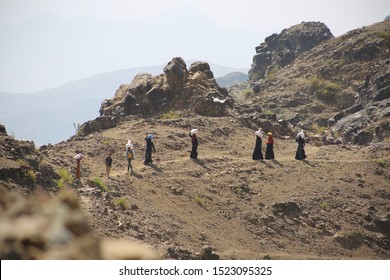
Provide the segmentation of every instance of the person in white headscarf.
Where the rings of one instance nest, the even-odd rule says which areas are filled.
[[[256,142],[253,154],[252,155],[252,159],[255,160],[263,160],[262,145],[262,139],[263,133],[261,128],[259,128],[259,130],[255,132],[256,138]]]
[[[296,137],[296,141],[298,144],[297,150],[296,153],[295,159],[299,160],[303,160],[306,159],[305,150],[304,151],[305,143],[305,139],[304,141],[305,136],[304,131],[300,131],[297,135]]]
[[[191,137],[192,144],[192,148],[190,156],[191,159],[197,159],[198,154],[197,150],[198,144],[199,143],[198,140],[197,136],[198,132],[198,129],[192,129],[189,134],[189,137]]]
[[[131,140],[128,140],[128,143],[126,145],[126,156],[128,164],[127,171],[130,171],[131,168],[131,172],[133,172],[132,161],[133,160],[135,155],[134,150],[134,145],[133,145]]]

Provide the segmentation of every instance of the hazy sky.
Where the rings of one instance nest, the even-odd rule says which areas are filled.
[[[215,21],[220,25],[226,27],[241,29],[262,31],[267,26],[274,26],[278,33],[280,28],[285,28],[303,21],[315,20],[324,22],[331,30],[336,37],[350,30],[380,21],[390,14],[390,1],[386,0],[329,0],[325,1],[305,0],[275,0],[271,1],[253,0],[122,0],[0,0],[0,25],[7,24],[14,24],[39,14],[47,14],[65,17],[77,15],[90,15],[100,19],[113,20],[132,20],[155,15],[171,9],[189,6],[194,7],[202,13]]]
[[[0,0],[0,29],[6,36],[0,37],[0,91],[21,92],[27,93],[58,86],[69,81],[81,79],[95,74],[122,69],[165,64],[173,57],[180,56],[187,60],[198,59],[230,67],[249,68],[257,45],[264,41],[265,37],[304,21],[321,21],[329,27],[334,36],[339,36],[351,30],[381,21],[390,14],[390,0],[329,0],[325,1],[305,0],[163,0]],[[77,21],[73,16],[91,16],[100,20],[94,24],[101,24],[102,19],[109,26],[112,21],[118,23],[112,33],[117,33],[117,37],[92,34],[78,26],[68,37],[62,36],[57,25],[51,42],[35,29],[32,21],[23,25],[24,34],[18,24],[35,16],[44,14]],[[175,19],[167,21],[167,26],[148,27],[155,17],[164,13],[168,14]],[[200,13],[195,19],[202,22],[192,22],[182,12],[191,10]],[[125,23],[138,29],[132,33],[120,32]],[[101,37],[101,41],[92,41],[96,36]],[[44,32],[49,32],[46,24]],[[215,26],[224,28],[215,30]],[[61,39],[66,40],[65,46]]]

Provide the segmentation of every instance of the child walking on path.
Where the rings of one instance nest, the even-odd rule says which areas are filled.
[[[109,153],[109,155],[105,158],[105,162],[106,168],[107,177],[110,178],[110,170],[111,172],[112,163],[113,161],[111,157],[111,153]]]
[[[129,172],[131,168],[131,172],[133,172],[132,161],[134,158],[134,147],[131,140],[128,140],[128,143],[126,145],[126,153],[125,153],[128,164],[127,169],[128,173]]]

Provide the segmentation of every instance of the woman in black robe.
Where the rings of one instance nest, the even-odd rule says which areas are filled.
[[[256,138],[256,142],[254,150],[252,157],[253,160],[263,160],[262,147],[262,132],[261,127],[259,130],[255,132]]]
[[[144,165],[148,165],[152,163],[152,149],[155,153],[156,151],[154,145],[152,141],[153,137],[154,139],[153,135],[148,135],[145,139],[146,143],[146,147],[145,158]]]
[[[299,132],[301,133],[298,133],[296,138],[296,142],[298,142],[298,147],[296,153],[295,159],[300,160],[306,159],[305,150],[304,151],[305,143],[304,136],[303,132]]]
[[[197,159],[198,154],[197,150],[198,144],[198,139],[197,137],[198,129],[194,129],[189,133],[189,137],[191,137],[192,144],[192,148],[190,156],[191,159]]]

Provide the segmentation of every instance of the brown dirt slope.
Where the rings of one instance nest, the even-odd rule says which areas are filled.
[[[210,246],[223,259],[257,259],[269,256],[274,259],[390,259],[389,220],[390,145],[386,142],[368,147],[350,146],[327,146],[317,147],[307,144],[308,161],[298,161],[294,159],[296,147],[295,141],[276,139],[276,160],[256,162],[251,159],[255,139],[254,132],[243,127],[234,118],[205,118],[185,112],[179,112],[185,117],[167,121],[160,118],[130,119],[111,129],[72,139],[50,148],[44,152],[48,161],[58,169],[63,166],[73,172],[75,164],[72,158],[78,149],[82,151],[85,157],[82,162],[82,180],[69,186],[79,195],[89,219],[89,224],[100,234],[120,239],[136,239],[156,247],[162,255],[180,258],[196,258],[204,246]],[[156,136],[155,143],[154,166],[143,166],[144,138],[147,133],[152,133]],[[136,147],[135,174],[129,174],[126,170],[124,148],[128,139],[132,140]],[[200,131],[199,159],[195,161],[189,159],[190,141],[188,131],[196,126]],[[114,162],[111,179],[105,177],[104,157],[112,150]],[[104,192],[92,182],[98,176],[108,188]]]

